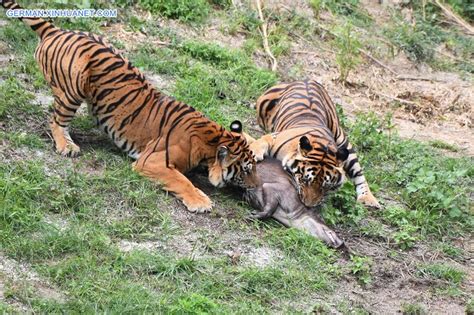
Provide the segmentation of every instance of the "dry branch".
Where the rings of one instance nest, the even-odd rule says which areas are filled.
[[[465,29],[466,33],[470,35],[474,35],[474,27],[467,22],[455,13],[449,8],[449,5],[441,3],[439,0],[432,0],[432,2],[440,8],[445,16],[449,19],[456,23],[458,25]]]
[[[399,75],[395,78],[398,80],[404,80],[423,81],[445,82],[447,82],[446,80],[434,78],[432,77],[423,77],[417,76],[403,75]]]
[[[385,94],[372,91],[371,91],[373,94],[379,97],[382,97],[393,101],[397,101],[404,104],[411,105],[417,105],[417,103],[412,101],[410,101],[396,97],[393,97]]]
[[[360,54],[361,53],[373,61],[377,64],[390,72],[395,75],[397,75],[399,74],[395,71],[391,69],[391,68],[384,64],[379,60],[374,57],[370,54],[364,50],[363,49],[359,49]]]
[[[260,27],[263,43],[264,49],[267,55],[270,57],[272,66],[271,65],[271,70],[275,72],[277,69],[278,64],[276,59],[272,53],[269,46],[268,39],[268,32],[267,34],[268,25],[265,19],[264,18],[263,14],[260,0],[256,0],[257,9],[259,16],[260,19],[262,23]]]

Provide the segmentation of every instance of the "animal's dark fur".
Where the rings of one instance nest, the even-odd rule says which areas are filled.
[[[256,188],[247,190],[244,195],[246,200],[255,208],[259,210],[251,217],[261,219],[272,217],[283,224],[288,227],[293,227],[307,232],[317,238],[322,240],[332,247],[338,248],[344,245],[343,241],[339,239],[335,232],[322,223],[316,216],[313,211],[305,206],[300,200],[292,178],[283,169],[280,161],[272,159],[267,159],[257,164],[257,175],[259,178],[259,183]]]

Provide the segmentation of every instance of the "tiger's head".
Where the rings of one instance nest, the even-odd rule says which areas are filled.
[[[301,201],[308,207],[314,207],[319,205],[323,202],[326,195],[331,191],[338,189],[344,181],[344,172],[341,164],[347,157],[349,153],[346,148],[337,149],[336,145],[332,142],[325,142],[320,139],[311,141],[307,136],[303,136],[299,139],[298,152],[294,159],[285,163],[285,169],[293,175]]]
[[[258,178],[256,172],[256,160],[254,154],[250,149],[248,140],[253,139],[242,132],[242,125],[240,121],[233,121],[230,126],[230,131],[225,131],[221,137],[218,144],[215,159],[213,164],[209,166],[209,179],[212,184],[217,187],[222,187],[229,183],[245,188],[253,188],[257,186],[258,182]]]

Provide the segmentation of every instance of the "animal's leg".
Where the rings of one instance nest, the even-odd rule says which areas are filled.
[[[166,151],[158,151],[147,154],[142,154],[138,160],[133,165],[134,170],[145,176],[157,181],[158,182],[163,185],[163,189],[172,193],[184,203],[188,211],[200,213],[210,211],[212,207],[211,201],[207,195],[197,188],[178,170],[170,162],[168,166],[166,164]],[[172,152],[170,152],[169,156],[173,156]]]
[[[278,186],[273,186],[272,184],[264,183],[263,186],[263,203],[264,205],[262,211],[257,212],[253,212],[251,216],[249,216],[253,219],[265,219],[269,218],[274,214],[277,209],[279,205],[278,193]]]
[[[64,156],[74,157],[80,153],[80,147],[74,143],[70,136],[68,127],[81,103],[80,101],[71,100],[62,93],[54,90],[54,112],[50,120],[50,126],[53,138],[55,142],[57,152]]]
[[[346,173],[354,184],[356,186],[357,200],[359,202],[366,206],[375,208],[380,210],[381,206],[370,190],[369,186],[363,173],[363,171],[358,161],[358,158],[355,150],[350,143],[346,139],[347,145],[347,149],[349,153],[346,159],[343,163],[343,167]]]
[[[261,161],[263,160],[265,156],[267,156],[273,144],[274,140],[274,138],[272,134],[267,134],[250,144],[250,148],[254,154],[257,161]]]

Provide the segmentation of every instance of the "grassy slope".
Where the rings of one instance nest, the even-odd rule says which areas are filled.
[[[35,104],[34,93],[50,94],[31,56],[37,41],[33,33],[17,21],[8,21],[8,25],[0,30],[0,38],[15,59],[0,72],[0,138],[2,142],[0,174],[0,253],[27,265],[56,290],[65,293],[66,299],[59,299],[37,290],[31,283],[18,281],[0,272],[0,279],[7,279],[0,310],[11,310],[13,300],[34,311],[156,311],[180,313],[301,311],[335,309],[341,312],[365,312],[362,306],[332,299],[330,303],[314,302],[337,292],[339,282],[346,278],[370,290],[374,284],[374,261],[364,254],[347,259],[303,234],[271,223],[250,223],[243,220],[249,208],[224,192],[206,188],[218,205],[215,213],[202,216],[187,214],[182,206],[151,183],[130,171],[131,160],[119,152],[90,123],[86,116],[75,120],[72,131],[85,153],[75,160],[61,158],[53,153],[46,126],[48,110]],[[393,257],[406,257],[421,247],[440,252],[437,263],[418,263],[410,269],[416,278],[434,281],[434,288],[427,291],[435,299],[442,297],[463,304],[467,302],[469,294],[465,270],[459,267],[466,255],[455,240],[467,237],[472,230],[473,221],[469,196],[474,174],[473,159],[445,157],[428,145],[401,140],[394,135],[389,117],[381,120],[370,114],[361,116],[353,123],[346,122],[346,127],[361,156],[369,182],[386,207],[385,211],[374,213],[354,204],[354,189],[348,182],[322,210],[327,222],[355,237],[385,245]],[[278,81],[279,76],[256,66],[251,55],[258,47],[255,17],[248,11],[211,11],[223,19],[230,30],[235,28],[248,33],[245,49],[234,49],[185,37],[168,28],[158,28],[151,22],[128,18],[125,22],[134,33],[144,29],[150,38],[170,41],[170,45],[161,49],[148,44],[139,44],[127,55],[141,68],[174,79],[173,95],[189,103],[224,125],[237,118],[250,124],[255,123],[254,112],[248,107],[264,89]],[[284,29],[273,41],[276,54],[287,52]],[[97,23],[79,21],[67,27],[102,31]],[[130,251],[122,249],[124,244],[148,244],[151,251],[137,245]],[[417,309],[417,301],[407,301],[406,309]],[[268,261],[263,263],[255,257],[268,256]]]

